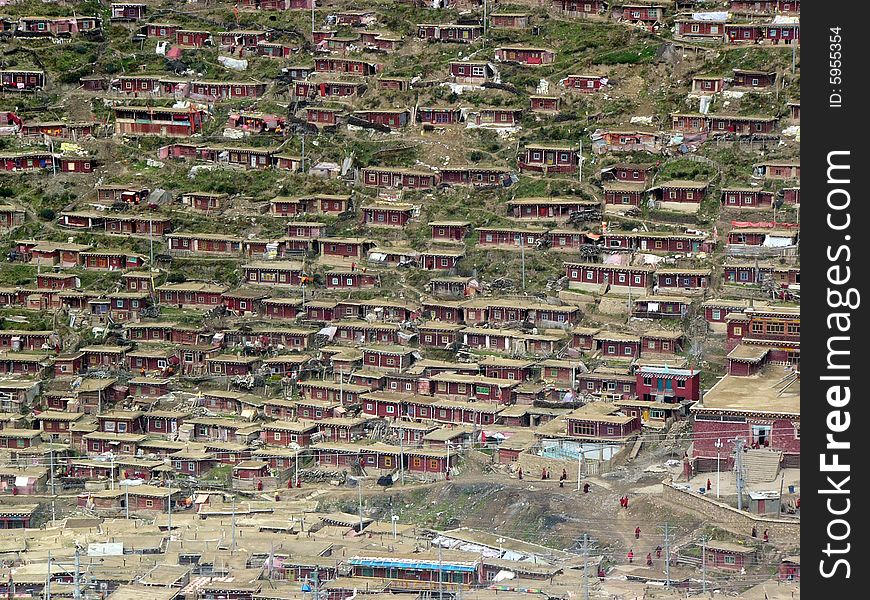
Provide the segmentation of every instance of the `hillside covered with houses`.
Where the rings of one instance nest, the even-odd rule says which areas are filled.
[[[191,0],[97,1],[6,0],[0,6],[0,595],[155,600],[341,600],[431,599],[570,600],[582,589],[585,598],[679,598],[705,590],[760,599],[800,595],[800,0],[510,0]]]

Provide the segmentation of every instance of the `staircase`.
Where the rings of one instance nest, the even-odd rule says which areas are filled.
[[[762,449],[752,449],[745,452],[743,460],[747,483],[765,483],[774,481],[778,476],[782,456],[781,452]]]

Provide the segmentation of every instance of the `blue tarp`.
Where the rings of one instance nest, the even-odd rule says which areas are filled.
[[[454,564],[434,561],[433,562],[404,560],[379,560],[371,559],[351,558],[349,562],[351,566],[356,566],[376,568],[397,568],[421,570],[440,570],[446,572],[464,572],[473,573],[477,570],[475,565]]]

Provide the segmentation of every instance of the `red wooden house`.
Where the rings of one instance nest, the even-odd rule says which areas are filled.
[[[730,133],[734,133],[746,135],[771,133],[775,130],[777,123],[777,117],[751,116],[723,115],[708,115],[709,123],[709,129],[713,134]]]
[[[111,15],[110,19],[113,21],[139,21],[145,17],[147,6],[146,4],[128,3],[111,3]]]
[[[497,186],[501,185],[508,180],[511,170],[507,167],[479,165],[441,167],[438,169],[439,181],[440,185],[468,185],[477,187],[490,186]]]
[[[428,24],[425,23],[417,25],[417,37],[428,41],[437,42],[469,43],[473,42],[483,35],[483,27],[480,25],[473,25],[451,24],[444,23],[436,24]]]
[[[666,269],[657,269],[655,273],[656,283],[661,293],[665,293],[678,290],[685,291],[689,290],[693,291],[704,290],[710,286],[711,269],[666,268]]]
[[[799,382],[790,369],[772,365],[750,376],[725,375],[689,410],[694,418],[692,439],[693,443],[690,458],[695,471],[713,471],[719,468],[726,471],[733,468],[733,440],[739,436],[749,445],[782,453],[782,466],[797,468],[800,463],[800,399]],[[717,446],[717,439],[725,443],[724,448]],[[753,401],[745,402],[750,395]]]
[[[654,269],[646,266],[629,266],[587,263],[574,263],[564,262],[569,282],[569,286],[583,284],[598,286],[611,286],[630,287],[636,289],[645,289],[651,286]]]
[[[644,199],[646,192],[646,184],[640,183],[618,181],[601,183],[604,194],[605,204],[617,206],[640,206]]]
[[[296,98],[304,99],[325,98],[335,98],[339,100],[361,95],[365,89],[365,85],[359,82],[341,81],[313,80],[302,81],[298,80],[293,82],[293,93]]]
[[[127,251],[99,250],[92,250],[80,253],[80,264],[83,268],[93,270],[109,270],[132,269],[140,268],[144,264],[145,256]]]
[[[180,26],[175,24],[159,23],[148,23],[145,29],[147,37],[152,38],[164,38],[175,39],[176,33],[180,28]]]
[[[401,346],[386,346],[374,345],[363,348],[363,367],[379,371],[403,371],[409,367],[414,359],[414,349]]]
[[[480,61],[453,61],[449,63],[449,71],[450,75],[456,83],[478,85],[491,80],[495,76],[496,72],[489,63]]]
[[[691,40],[700,40],[719,41],[723,40],[725,20],[698,19],[686,18],[675,18],[676,32],[679,37]]]
[[[723,91],[725,86],[725,79],[721,76],[717,76],[697,75],[692,77],[692,92],[700,94],[715,94]]]
[[[532,95],[530,97],[530,109],[532,112],[555,113],[560,111],[560,97],[556,96]]]
[[[304,268],[302,262],[290,261],[257,261],[242,265],[243,277],[244,281],[250,285],[273,286],[299,286]]]
[[[234,31],[221,31],[217,33],[219,44],[222,49],[227,49],[234,50],[238,48],[242,50],[255,49],[260,41],[267,41],[271,38],[271,34],[267,31],[251,30],[236,30]]]
[[[516,250],[521,248],[534,249],[538,247],[546,238],[547,230],[542,228],[536,228],[516,229],[500,227],[477,227],[478,239],[478,245],[484,247]]]
[[[363,184],[370,187],[393,187],[425,190],[434,188],[437,183],[437,174],[431,172],[394,167],[364,167],[361,172]]]
[[[778,568],[777,579],[781,581],[800,581],[800,556],[796,555],[794,556],[789,556],[782,559]]]
[[[325,274],[326,285],[327,289],[340,290],[365,289],[380,286],[380,275],[376,272],[369,271],[361,269],[345,268],[333,268]]]
[[[722,188],[721,204],[725,208],[769,208],[773,206],[774,198],[774,192],[755,188]]]
[[[460,260],[465,256],[465,252],[463,248],[441,248],[433,246],[419,252],[418,257],[418,268],[425,270],[449,270],[455,268]]]
[[[35,16],[26,16],[19,19],[15,33],[16,37],[71,37],[78,34],[101,31],[102,21],[99,17],[93,16],[51,17]]]
[[[562,15],[577,17],[587,17],[591,15],[603,14],[607,6],[606,0],[552,0],[552,6],[558,10]]]
[[[753,70],[747,69],[733,68],[733,87],[757,89],[755,88],[761,88],[774,87],[777,83],[777,75],[776,71],[763,70]]]
[[[490,24],[493,28],[500,29],[523,29],[529,27],[530,23],[530,15],[526,13],[516,13],[500,12],[489,14]]]
[[[552,172],[559,173],[573,173],[579,168],[580,162],[579,148],[573,145],[541,144],[528,144],[518,158],[518,165],[521,171],[530,171],[548,173]]]
[[[376,201],[370,204],[361,206],[362,218],[363,223],[370,227],[385,227],[404,228],[413,217],[419,214],[419,207],[415,205],[403,203],[389,203]]]
[[[624,441],[640,433],[642,426],[640,416],[630,416],[622,412],[622,409],[609,403],[593,402],[571,412],[565,417],[566,427],[565,435],[569,438],[581,441],[610,441],[619,442]]]
[[[604,357],[611,358],[628,358],[632,359],[639,358],[640,352],[641,340],[639,336],[608,331],[601,331],[593,337],[596,347]]]
[[[360,33],[360,44],[364,47],[375,51],[390,52],[398,50],[402,43],[402,37],[400,36],[378,32],[369,32],[365,31]]]
[[[659,201],[663,203],[678,203],[682,204],[687,203],[700,204],[704,198],[707,190],[709,186],[708,182],[693,181],[685,180],[670,180],[672,181],[662,182],[655,187],[650,189],[650,192],[655,194]]]
[[[211,284],[199,282],[186,282],[182,283],[166,283],[156,288],[159,295],[160,304],[176,305],[180,307],[199,308],[213,308],[219,305],[221,297],[229,288],[228,286]]]
[[[641,23],[645,25],[651,25],[663,22],[667,5],[663,4],[653,4],[649,3],[645,4],[638,3],[636,4],[624,4],[620,7],[616,7],[615,12],[623,21],[628,21],[634,23]]]
[[[0,85],[3,91],[35,91],[43,89],[45,85],[45,75],[44,71],[38,70],[16,69],[4,69],[0,71]]]
[[[294,445],[300,447],[308,447],[311,443],[311,438],[318,430],[318,425],[310,421],[277,421],[262,425],[261,439],[266,446],[288,447]]]
[[[468,116],[469,122],[481,127],[487,128],[498,127],[514,127],[518,125],[522,117],[522,109],[502,107],[484,107],[472,110]]]
[[[170,254],[183,256],[192,255],[202,255],[207,256],[212,255],[237,256],[241,254],[241,238],[219,234],[199,233],[172,233],[165,236],[167,243],[167,250]]]
[[[545,65],[552,64],[555,59],[555,52],[547,48],[539,48],[523,46],[504,46],[495,49],[494,54],[496,61],[511,63],[516,63],[530,66]]]
[[[416,121],[427,126],[444,126],[459,123],[463,118],[461,109],[458,107],[441,107],[426,106],[417,108],[416,117]]]
[[[185,47],[201,48],[213,44],[211,33],[207,31],[193,30],[177,29],[175,32],[175,43],[180,46]]]
[[[391,323],[371,323],[361,320],[335,321],[336,333],[334,338],[334,342],[339,344],[344,343],[373,343],[394,344],[398,343],[398,336],[399,326]]]
[[[462,243],[469,232],[471,224],[466,221],[432,221],[427,224],[431,230],[431,238],[433,242],[440,243]]]
[[[383,65],[359,59],[349,58],[327,57],[316,57],[314,61],[314,71],[320,73],[334,73],[364,77],[374,75],[382,70]]]
[[[188,137],[196,133],[200,133],[205,119],[205,112],[191,108],[176,108],[124,106],[114,107],[115,117],[115,133],[121,135],[158,135],[164,137]]]
[[[403,127],[408,124],[410,118],[410,114],[407,109],[379,109],[375,110],[370,110],[354,111],[353,116],[368,122],[388,126],[386,127],[397,128]]]
[[[602,180],[606,180],[613,179],[621,182],[636,183],[649,183],[652,179],[656,166],[653,164],[639,164],[617,163],[601,169],[601,174]]]
[[[608,81],[607,77],[599,75],[570,75],[559,82],[567,89],[580,91],[586,93],[592,93],[600,90],[608,85]]]
[[[753,176],[768,179],[781,180],[800,179],[800,161],[778,160],[759,163],[753,164]]]
[[[670,403],[680,403],[699,400],[701,395],[700,372],[693,369],[685,369],[666,367],[642,366],[635,372],[636,380],[634,391],[638,399],[645,401],[654,401]]]
[[[701,548],[705,555],[705,564],[708,568],[719,569],[728,571],[743,572],[754,565],[756,561],[757,549],[751,546],[715,540],[706,540]]]
[[[782,188],[781,193],[782,191],[784,203],[792,205],[800,205],[800,187],[789,187],[787,188]]]
[[[671,117],[671,128],[673,131],[689,133],[700,133],[709,132],[710,128],[710,116],[698,113],[674,113],[670,115]]]
[[[506,202],[509,216],[515,219],[530,220],[561,220],[569,218],[572,213],[598,207],[600,202],[576,197],[565,196],[567,197],[527,198],[517,198]]]
[[[756,15],[773,15],[777,13],[783,13],[800,14],[800,0],[728,0],[729,10],[736,13]]]
[[[681,318],[687,315],[689,308],[692,303],[692,299],[685,296],[663,295],[652,295],[650,296],[644,296],[634,299],[632,311],[632,315],[639,318]]]
[[[257,98],[262,96],[265,92],[267,87],[266,83],[253,81],[245,82],[221,81],[192,81],[190,84],[189,94],[191,98],[199,98],[211,101],[240,98]]]

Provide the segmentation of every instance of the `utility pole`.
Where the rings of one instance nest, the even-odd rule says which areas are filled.
[[[671,583],[670,576],[670,539],[669,526],[668,522],[665,522],[664,529],[664,542],[665,564],[665,577],[666,575],[665,586],[669,588]]]
[[[525,290],[526,286],[525,263],[525,235],[521,233],[520,238],[521,254],[522,276],[522,289]]]
[[[51,568],[52,562],[51,551],[48,551],[47,562],[47,570],[46,581],[44,590],[45,594],[45,600],[51,600]]]
[[[488,28],[488,15],[487,17],[488,9],[488,4],[487,0],[483,0],[483,42],[484,48],[486,43],[486,36]]]
[[[297,449],[295,458],[294,462],[295,470],[295,480],[294,484],[298,487],[299,483],[299,467],[300,453],[300,449]]]
[[[577,489],[578,493],[581,489],[581,477],[582,467],[584,460],[584,453],[581,446],[578,443],[578,470]]]
[[[236,540],[236,500],[234,495],[232,501],[231,527],[231,555],[234,554],[235,549],[236,545],[235,538]]]
[[[797,41],[794,39],[792,39],[792,66],[791,70],[792,74],[794,74],[796,70],[796,55]]]
[[[396,514],[391,516],[392,526],[393,538],[394,542],[397,541],[397,522],[399,518]]]
[[[723,445],[720,438],[716,440],[715,446],[717,450],[717,455],[716,462],[717,466],[716,489],[716,498],[719,499],[720,497],[720,452]]]
[[[357,481],[358,487],[358,510],[360,533],[361,533],[363,529],[362,499],[362,477]]]
[[[172,514],[171,510],[172,506],[172,496],[171,485],[172,481],[171,478],[168,481],[168,490],[169,492],[167,501],[168,509],[168,529],[170,538],[171,540],[172,518]]]
[[[450,452],[451,444],[448,440],[445,445],[447,453],[446,460],[446,464],[445,471],[448,477],[449,477],[450,464]]]
[[[400,437],[399,441],[400,451],[400,462],[399,466],[400,470],[400,479],[401,485],[404,485],[405,481],[404,459],[403,444],[404,432],[400,430]]]
[[[55,472],[54,463],[54,449],[50,453],[50,483],[51,493],[53,497],[55,494],[55,485],[54,476]]]
[[[80,552],[77,546],[74,556],[75,564],[74,562],[75,574],[73,600],[81,600],[80,570]]]
[[[125,480],[125,513],[126,519],[130,519],[129,506],[129,480]]]
[[[579,141],[579,169],[578,167],[579,174],[578,183],[582,183],[583,179],[583,156],[582,149],[583,151],[582,137]]]
[[[735,463],[738,510],[743,510],[743,494],[745,483],[743,469],[743,448],[744,440],[741,438],[735,438]]]
[[[114,471],[114,466],[115,458],[113,452],[110,456],[110,489],[114,491],[114,484],[115,480]]]
[[[584,533],[583,538],[583,549],[584,563],[583,567],[584,579],[584,600],[589,600],[589,586],[588,563],[588,534]]]
[[[702,573],[702,593],[706,594],[707,590],[707,579],[706,556],[706,546],[707,538],[705,534],[701,539],[701,549],[702,555],[701,559]]]
[[[439,600],[443,600],[443,576],[442,553],[442,547],[439,542],[438,549],[438,568],[439,590]]]

